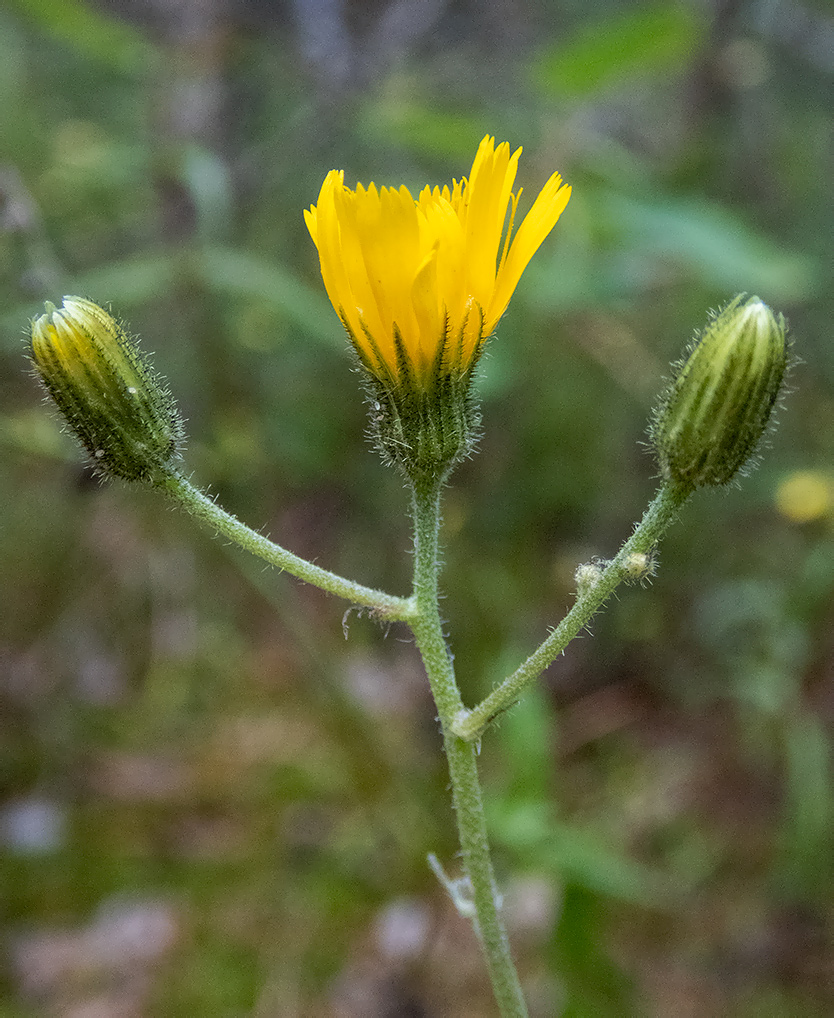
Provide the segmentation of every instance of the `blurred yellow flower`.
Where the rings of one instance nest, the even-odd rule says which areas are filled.
[[[355,192],[345,186],[343,171],[331,170],[323,183],[317,205],[305,212],[305,221],[320,254],[321,269],[327,293],[365,367],[387,387],[413,381],[425,389],[441,378],[463,378],[471,369],[506,308],[525,267],[564,211],[571,190],[555,172],[546,183],[513,238],[512,233],[519,194],[512,191],[521,149],[511,155],[509,145],[488,136],[480,143],[469,177],[442,188],[424,188],[415,202],[408,189],[357,185]]]
[[[781,514],[792,522],[800,524],[812,522],[830,513],[834,504],[834,488],[829,477],[820,471],[805,470],[792,473],[780,483],[775,496],[776,505]]]

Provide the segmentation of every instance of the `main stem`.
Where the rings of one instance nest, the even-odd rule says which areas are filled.
[[[454,735],[451,724],[463,708],[450,654],[445,641],[438,607],[438,539],[442,480],[433,479],[413,485],[413,510],[415,535],[414,597],[418,614],[409,621],[422,657],[439,715],[451,779],[454,806],[465,871],[471,883],[476,925],[488,967],[494,993],[502,1018],[527,1018],[528,1013],[510,951],[508,938],[501,914],[490,853],[474,744]]]

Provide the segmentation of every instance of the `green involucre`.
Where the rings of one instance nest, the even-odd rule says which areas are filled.
[[[398,330],[394,326],[394,339],[397,361],[397,373],[381,370],[379,364],[370,363],[361,345],[342,318],[363,371],[368,395],[371,435],[386,464],[398,466],[413,483],[444,477],[473,451],[479,433],[480,415],[472,390],[474,374],[481,352],[462,370],[457,370],[454,352],[462,341],[462,336],[452,337],[448,328],[438,347],[431,373],[425,378],[417,372]],[[366,333],[367,342],[373,347],[373,337]]]

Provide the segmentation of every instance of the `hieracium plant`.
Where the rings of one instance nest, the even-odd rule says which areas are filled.
[[[260,558],[355,605],[368,607],[380,621],[405,623],[413,633],[436,705],[449,770],[463,875],[451,880],[433,857],[430,862],[462,913],[470,918],[479,937],[500,1014],[515,1018],[528,1014],[509,946],[491,860],[477,767],[479,742],[491,722],[509,708],[589,621],[619,584],[650,573],[656,544],[696,488],[729,484],[751,461],[778,397],[788,358],[785,323],[757,298],[738,297],[712,319],[683,359],[657,406],[650,430],[662,482],[644,517],[613,559],[577,566],[575,604],[539,647],[480,703],[468,709],[461,699],[438,608],[440,503],[453,466],[472,453],[480,421],[474,382],[478,363],[527,265],[568,204],[571,189],[554,173],[516,229],[518,193],[513,191],[520,153],[486,136],[479,147],[469,177],[440,188],[425,188],[415,200],[406,188],[346,187],[340,170],[329,173],[305,219],[318,251],[326,291],[348,335],[366,382],[373,435],[385,461],[398,467],[411,489],[414,536],[414,586],[409,596],[394,596],[343,578],[291,553],[240,522],[190,483],[180,468],[182,427],[171,397],[120,323],[91,301],[71,296],[32,322],[32,360],[46,388],[102,475],[144,482],[164,491],[187,511]]]

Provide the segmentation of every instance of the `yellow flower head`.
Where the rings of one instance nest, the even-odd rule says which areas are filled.
[[[415,202],[408,189],[357,185],[355,192],[344,185],[344,171],[331,170],[323,183],[317,205],[305,212],[306,223],[319,252],[322,274],[329,298],[341,319],[364,366],[384,385],[394,387],[410,379],[425,387],[443,376],[461,378],[471,371],[486,339],[494,331],[528,262],[554,226],[571,194],[557,172],[551,176],[513,237],[513,222],[520,193],[512,190],[521,149],[511,155],[508,143],[496,144],[489,135],[481,142],[468,179],[453,182],[452,187],[425,187]]]

